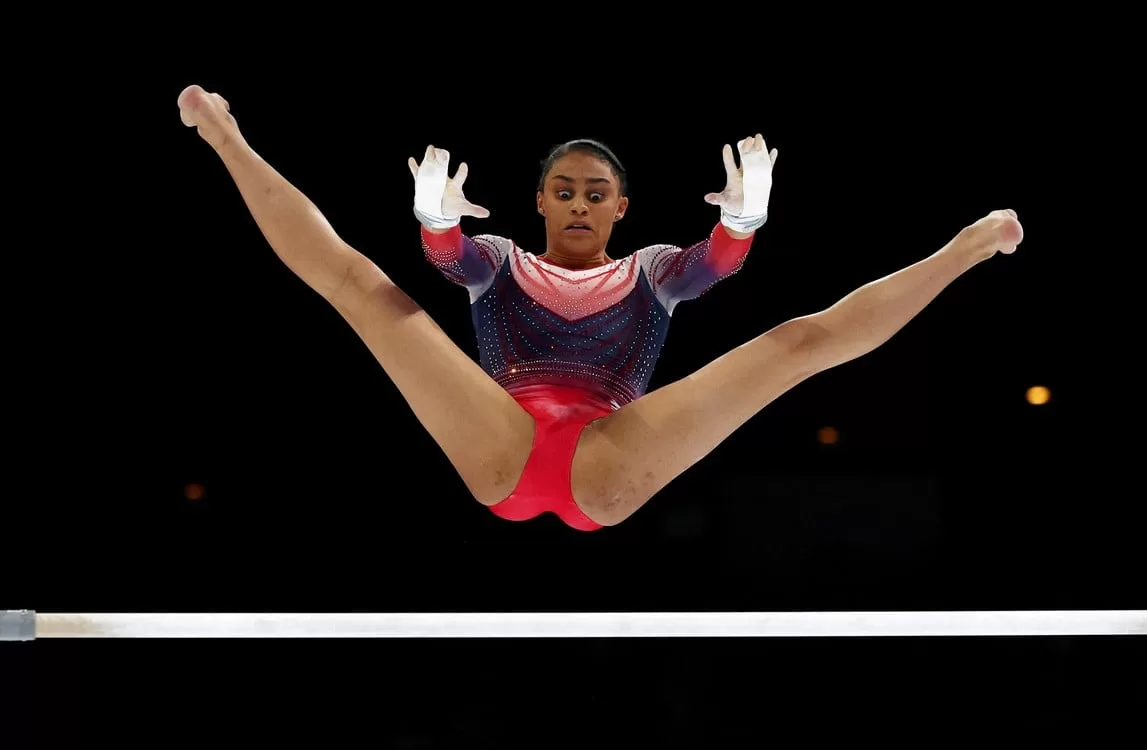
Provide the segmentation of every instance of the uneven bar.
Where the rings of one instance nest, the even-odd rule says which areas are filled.
[[[28,611],[0,612],[0,640],[32,640],[54,638],[540,638],[645,637],[827,637],[1147,635],[1147,610],[1084,610],[1026,611],[680,612],[325,613],[40,613]]]

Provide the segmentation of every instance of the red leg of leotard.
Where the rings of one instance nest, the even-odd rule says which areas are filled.
[[[570,527],[587,532],[603,528],[584,514],[573,498],[571,486],[571,466],[580,435],[588,423],[613,411],[613,407],[587,391],[563,386],[533,385],[516,389],[511,394],[536,420],[536,430],[531,453],[517,487],[507,498],[489,509],[505,520],[519,521],[532,519],[545,512],[552,512]]]

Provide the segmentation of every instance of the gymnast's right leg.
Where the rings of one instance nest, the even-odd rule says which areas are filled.
[[[258,155],[243,138],[224,98],[192,85],[180,94],[178,103],[184,125],[197,128],[200,135],[221,157],[259,228],[279,258],[307,284],[337,309],[368,347],[479,503],[494,505],[512,492],[527,461],[534,434],[534,419],[453,342],[430,317],[367,258],[344,243],[314,204]],[[346,408],[342,394],[331,394],[332,408]]]

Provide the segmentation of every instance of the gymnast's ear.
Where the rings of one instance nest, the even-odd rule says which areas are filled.
[[[618,221],[623,218],[628,207],[629,201],[628,197],[623,197],[619,200],[615,217],[615,221]]]
[[[544,207],[543,195],[539,190],[536,195],[537,207],[539,214],[545,216]]]

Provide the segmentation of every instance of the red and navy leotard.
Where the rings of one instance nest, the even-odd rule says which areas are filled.
[[[449,281],[468,289],[481,367],[510,393],[520,386],[543,384],[584,388],[618,408],[644,394],[664,344],[673,310],[680,301],[697,298],[718,282],[741,270],[753,238],[735,239],[718,223],[707,238],[693,246],[653,245],[599,267],[571,271],[523,250],[507,238],[486,234],[469,237],[458,227],[440,235],[421,230],[424,255]]]

